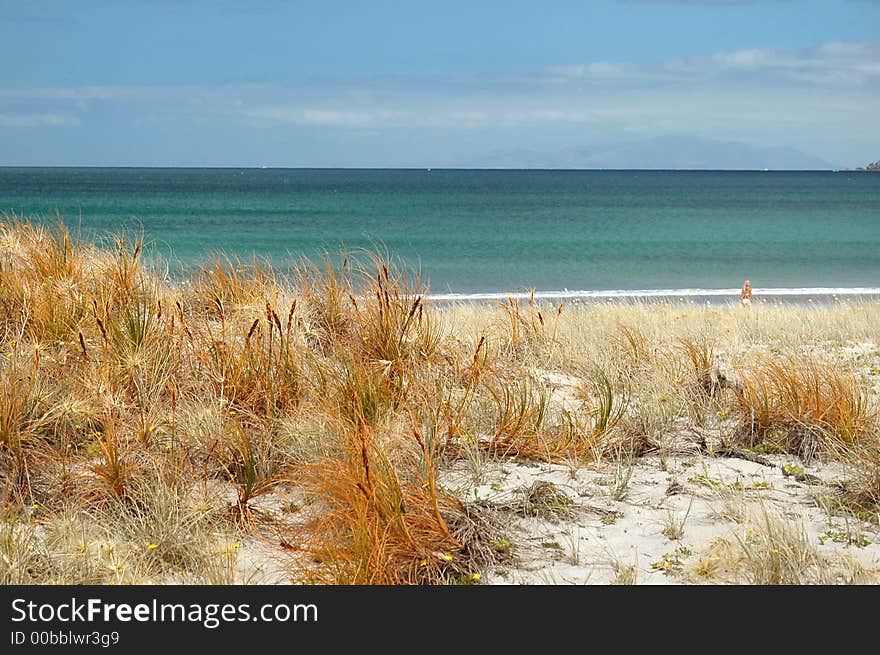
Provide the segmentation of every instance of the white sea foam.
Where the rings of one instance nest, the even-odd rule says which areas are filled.
[[[740,288],[718,289],[685,288],[679,289],[596,290],[534,291],[535,300],[546,299],[659,298],[717,297],[730,297],[739,298]],[[880,287],[804,287],[802,288],[765,288],[755,289],[753,293],[756,298],[763,296],[783,297],[788,296],[863,296],[880,295]],[[519,292],[453,293],[433,293],[428,296],[428,300],[445,301],[504,300],[511,298],[518,300],[528,300],[532,295],[531,291]]]

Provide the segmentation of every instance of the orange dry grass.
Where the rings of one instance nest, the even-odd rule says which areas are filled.
[[[198,348],[196,356],[217,396],[225,404],[254,412],[262,416],[273,417],[296,406],[302,393],[301,359],[303,355],[296,333],[295,324],[296,300],[294,300],[282,320],[271,303],[265,302],[265,316],[254,318],[249,325],[242,323],[228,325],[223,305],[219,303],[221,324],[219,328],[203,326],[195,330],[196,340],[209,346]]]
[[[315,581],[342,584],[418,584],[448,582],[461,572],[461,544],[453,538],[443,517],[442,510],[459,502],[439,490],[436,481],[432,448],[416,429],[411,434],[419,450],[395,461],[390,457],[380,436],[364,421],[359,426],[343,428],[344,456],[329,458],[304,470],[307,488],[325,504],[325,510],[307,526],[305,549],[312,554],[319,565],[310,573]]]
[[[792,357],[780,360],[761,359],[742,372],[740,385],[736,389],[736,395],[741,436],[751,445],[764,440],[788,451],[808,456],[827,449],[829,439],[851,444],[860,441],[875,429],[877,422],[877,410],[870,404],[868,391],[864,383],[853,371],[838,364],[805,357],[797,359]]]
[[[51,341],[62,339],[76,330],[79,322],[87,313],[90,293],[101,283],[97,267],[89,267],[86,247],[60,222],[51,228],[30,224],[13,215],[0,224],[0,241],[5,247],[0,250],[0,318],[15,323],[26,322],[27,332],[36,339]]]
[[[409,271],[398,263],[386,261],[372,254],[361,267],[359,272],[367,284],[362,301],[352,300],[356,325],[356,346],[365,359],[383,368],[387,377],[397,390],[402,393],[420,364],[430,360],[439,348],[441,334],[424,311],[424,296],[429,290],[423,289],[418,273],[411,277]]]
[[[488,445],[489,451],[503,457],[516,456],[540,459],[551,459],[554,446],[548,442],[544,427],[544,422],[547,414],[548,392],[542,386],[526,378],[522,380],[501,379],[496,375],[493,380],[484,382],[497,408],[497,417],[495,429]]]

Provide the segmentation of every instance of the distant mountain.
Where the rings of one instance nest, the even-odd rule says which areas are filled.
[[[831,170],[836,167],[829,162],[789,147],[759,147],[742,143],[692,137],[666,136],[594,147],[575,147],[548,154],[524,149],[499,150],[465,163],[464,166],[510,168],[696,169],[735,170]]]

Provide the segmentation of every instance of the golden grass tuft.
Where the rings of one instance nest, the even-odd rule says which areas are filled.
[[[310,577],[314,581],[347,584],[418,584],[450,582],[463,573],[462,546],[451,534],[443,512],[460,503],[437,487],[435,445],[427,443],[417,428],[413,430],[410,452],[403,453],[396,462],[390,454],[381,436],[364,421],[357,427],[345,424],[338,437],[345,443],[342,457],[330,457],[305,469],[306,486],[322,503],[322,513],[307,526],[309,540],[304,548],[315,558]]]
[[[807,458],[827,452],[833,440],[850,444],[861,442],[877,428],[877,410],[869,401],[869,391],[864,382],[851,369],[834,362],[819,360],[811,356],[781,358],[760,358],[742,371],[740,384],[736,389],[736,394],[740,435],[750,447],[763,442]]]

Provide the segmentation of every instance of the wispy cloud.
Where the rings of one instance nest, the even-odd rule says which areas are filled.
[[[405,123],[409,120],[404,112],[383,109],[365,110],[352,110],[336,108],[274,106],[243,108],[237,113],[257,121],[319,126],[358,127]]]
[[[191,86],[84,86],[79,87],[7,88],[0,88],[0,101],[12,102],[17,101],[67,101],[78,102],[139,100],[159,99],[182,93],[186,94],[195,93],[208,87]]]
[[[77,116],[73,115],[46,113],[39,114],[0,114],[0,128],[20,128],[47,127],[77,125],[81,122]]]
[[[309,128],[309,134],[326,134],[328,129],[356,132],[431,129],[482,132],[459,136],[463,143],[503,129],[523,134],[562,129],[580,139],[612,133],[644,137],[679,134],[762,143],[771,139],[782,145],[819,144],[812,150],[817,154],[844,143],[880,148],[876,127],[876,107],[880,105],[880,44],[833,42],[806,49],[748,49],[711,53],[703,56],[639,64],[610,61],[569,62],[541,70],[475,75],[356,79],[283,85],[97,86],[68,88],[0,89],[0,127],[19,128],[85,124],[91,115],[110,116],[119,124],[138,126],[166,122],[227,130]]]
[[[666,82],[704,82],[706,78],[748,73],[755,82],[770,79],[780,81],[838,85],[843,84],[860,85],[880,80],[880,43],[840,43],[832,42],[814,48],[796,49],[748,49],[720,52],[705,56],[671,60],[638,66],[603,62],[550,68],[548,74],[565,79],[609,79]]]
[[[880,44],[856,43],[828,43],[816,48],[797,50],[748,49],[714,55],[710,61],[721,71],[742,71],[760,74],[771,74],[776,73],[791,79],[820,84],[841,84],[862,85],[880,78]]]
[[[784,104],[811,94],[835,93],[839,101],[846,101],[846,93],[876,97],[880,91],[880,43],[828,43],[812,48],[795,50],[747,49],[639,65],[605,61],[577,63],[529,72],[402,80],[391,78],[302,85],[104,86],[68,88],[0,89],[0,109],[39,105],[41,110],[26,112],[30,118],[7,115],[6,124],[59,124],[87,111],[95,103],[132,105],[168,116],[237,116],[250,122],[355,128],[382,126],[469,126],[591,122],[611,117],[650,116],[658,107],[645,103],[672,94],[688,101],[690,107],[710,108],[721,98],[742,106],[759,97],[764,105]]]
[[[761,122],[776,121],[784,126],[834,123],[845,116],[862,120],[873,114],[871,99],[880,101],[880,43],[829,43],[814,48],[795,50],[750,49],[716,53],[700,57],[637,65],[615,62],[588,62],[528,73],[408,83],[406,87],[393,83],[353,84],[332,89],[325,98],[303,99],[298,92],[276,93],[271,103],[263,103],[257,108],[240,108],[250,118],[299,124],[350,127],[364,126],[505,127],[571,124],[617,124],[636,131],[673,129],[746,125],[760,115]]]
[[[645,72],[634,66],[620,63],[602,62],[593,62],[589,63],[552,67],[546,70],[543,74],[563,80],[569,79],[620,80],[624,79],[631,80],[646,76]]]

